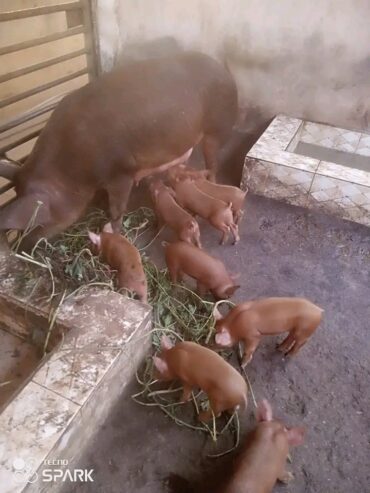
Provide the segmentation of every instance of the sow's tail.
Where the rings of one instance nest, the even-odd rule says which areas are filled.
[[[11,161],[5,158],[1,158],[0,161],[0,176],[8,180],[13,182],[17,173],[19,172],[20,168],[20,166],[13,161]]]

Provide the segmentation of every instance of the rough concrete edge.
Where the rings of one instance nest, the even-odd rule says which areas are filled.
[[[150,311],[136,332],[135,336],[124,348],[86,401],[81,407],[44,461],[63,459],[68,461],[68,468],[73,470],[73,463],[77,462],[86,449],[89,443],[89,439],[81,439],[81,433],[88,434],[89,438],[95,434],[108,416],[110,411],[116,404],[127,386],[132,380],[138,367],[150,349],[150,334],[149,330],[152,324]],[[39,482],[27,485],[22,491],[26,493],[58,493],[64,486],[64,482],[47,483],[40,485]],[[41,464],[37,471],[40,478],[45,464]],[[117,387],[117,394],[113,393]]]
[[[119,361],[125,365],[123,375],[129,371],[131,377],[135,370],[138,362],[138,356],[143,356],[143,352],[148,346],[140,340],[144,338],[149,345],[149,337],[140,336],[145,328],[145,331],[150,323],[151,311],[150,307],[137,302],[134,302],[141,307],[142,318],[137,318],[138,325],[121,347],[120,352],[114,360],[89,396],[86,402],[82,405],[76,404],[79,409],[70,422],[66,427],[68,429],[74,426],[73,420],[84,410],[84,415],[89,408],[91,416],[96,410],[96,405],[94,397],[98,388],[103,389],[105,384],[107,396],[110,389],[105,382],[107,381],[107,375],[118,375],[113,372],[112,368],[117,368]],[[0,239],[0,270],[5,270],[15,264],[20,265],[18,260],[12,255],[3,235]],[[14,293],[13,297],[11,286],[9,290],[3,289],[3,295],[10,300],[8,304],[20,307],[24,312],[24,300]],[[14,395],[19,396],[21,392],[26,390],[28,385],[32,382],[36,374],[49,358],[40,362],[37,368],[29,377],[12,397],[8,404],[9,407],[14,399]],[[70,336],[80,328],[70,320],[57,317],[56,326],[63,327],[64,330],[68,330]],[[47,323],[48,313],[35,306],[35,314],[37,319],[45,317]],[[23,491],[32,485],[25,486],[21,484],[14,487],[13,491]],[[62,441],[65,431],[63,431],[61,436],[55,440],[52,451],[56,447],[55,443],[63,443]],[[128,356],[129,360],[134,360],[134,363],[127,365],[127,357],[124,355]],[[108,401],[111,405],[114,400],[103,399],[102,402]],[[63,344],[56,349],[56,352],[61,351]],[[136,347],[135,354],[132,351],[131,346]],[[45,454],[47,458],[51,454],[46,450]],[[60,395],[62,399],[69,400],[66,396]],[[111,406],[107,406],[106,414],[108,413]],[[104,414],[102,411],[100,419],[104,419]],[[53,350],[48,356],[50,357],[54,352]],[[23,311],[20,316],[25,317]],[[29,302],[30,307],[34,306]],[[140,335],[139,340],[136,339]],[[127,378],[125,384],[127,384]]]
[[[365,208],[364,213],[362,218],[354,219],[349,217],[345,210],[338,204],[332,201],[329,203],[319,203],[312,197],[309,191],[305,197],[305,204],[297,203],[296,198],[286,197],[278,199],[267,192],[256,190],[250,184],[251,174],[255,165],[259,163],[267,163],[272,166],[275,164],[289,167],[289,165],[282,163],[275,163],[268,159],[266,160],[261,157],[256,157],[251,154],[253,146],[245,156],[240,186],[243,191],[248,190],[254,194],[300,207],[304,207],[310,210],[315,210],[327,214],[331,214],[344,220],[370,227],[370,220],[367,216]],[[295,133],[293,134],[289,144],[283,152],[289,153],[293,152],[303,128],[303,126],[306,121],[302,119],[296,119],[301,121]],[[275,116],[263,133],[256,142],[255,145],[259,143],[267,131],[271,131],[271,127],[276,124],[277,120],[287,116],[279,114]],[[331,178],[332,176],[317,172],[320,165],[320,160],[316,170],[313,174],[313,180],[317,174]],[[345,183],[357,183],[347,180],[341,180]],[[301,171],[310,172],[302,169]],[[338,165],[345,169],[342,165]],[[270,179],[266,176],[266,180]],[[359,185],[366,186],[359,183]]]

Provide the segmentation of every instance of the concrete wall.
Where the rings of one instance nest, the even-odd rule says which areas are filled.
[[[239,86],[241,105],[256,108],[268,116],[281,112],[290,115],[346,127],[370,128],[370,0],[189,0],[185,1],[167,0],[97,0],[97,11],[103,69],[110,69],[126,44],[152,40],[162,36],[174,36],[184,48],[198,49],[220,58],[226,56]]]

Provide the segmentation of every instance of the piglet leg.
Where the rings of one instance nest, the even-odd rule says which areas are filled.
[[[305,340],[296,340],[296,342],[294,344],[285,354],[291,356],[295,355],[300,349],[307,341],[307,339],[303,339]]]
[[[208,290],[207,287],[198,281],[197,284],[197,292],[200,297],[203,298],[206,294]]]
[[[252,338],[244,340],[244,355],[242,361],[241,366],[244,367],[250,362],[257,347],[260,339],[256,337],[257,338]]]
[[[294,343],[295,341],[295,336],[291,331],[288,336],[278,345],[278,350],[286,354],[290,349]]]
[[[212,417],[212,410],[208,409],[210,410],[204,411],[202,411],[198,416],[199,421],[206,423],[210,421]]]
[[[221,230],[223,231],[223,234],[220,241],[220,245],[224,245],[227,242],[230,230],[230,227],[226,225],[224,225]]]
[[[186,402],[190,400],[191,398],[192,389],[191,386],[187,385],[188,384],[183,384],[183,392],[181,401],[184,402]]]
[[[288,484],[294,477],[292,473],[289,471],[285,470],[278,476],[278,480],[283,483],[286,484]]]
[[[220,146],[218,140],[213,137],[209,136],[204,136],[202,143],[202,148],[205,161],[206,167],[209,171],[209,181],[214,182],[216,181],[217,157],[218,151]]]
[[[239,242],[240,240],[239,232],[237,224],[233,224],[229,226],[234,237],[234,241],[233,244],[235,244]]]
[[[236,225],[239,225],[239,223],[242,218],[244,214],[244,212],[243,210],[239,210],[234,213],[234,221]]]
[[[210,404],[211,408],[206,411],[199,413],[198,417],[199,421],[205,422],[205,423],[210,421],[214,415],[216,418],[219,417],[223,409],[220,409],[218,405],[212,404],[212,401]]]

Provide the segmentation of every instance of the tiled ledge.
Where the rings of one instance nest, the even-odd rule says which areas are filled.
[[[37,492],[57,492],[63,483],[59,482],[49,483],[43,481],[42,472],[45,460],[67,460],[70,469],[90,437],[97,429],[134,375],[138,365],[149,349],[150,342],[151,310],[149,306],[126,298],[116,292],[88,289],[63,304],[58,314],[58,325],[71,329],[66,331],[62,342],[40,366],[0,415],[0,482],[2,493]],[[5,295],[7,303],[11,298],[12,281],[0,288],[0,298]],[[14,261],[0,249],[0,271],[4,271],[4,264]],[[17,308],[22,301],[14,296]],[[25,468],[17,469],[22,462]],[[24,303],[24,310],[31,308]]]
[[[241,187],[249,187],[254,193],[286,201],[294,205],[319,209],[365,225],[370,226],[370,135],[345,130],[279,115],[273,121],[246,156]],[[354,156],[366,163],[369,158],[368,170],[358,169],[294,153],[300,141],[314,145],[320,149],[345,152],[345,157]]]

